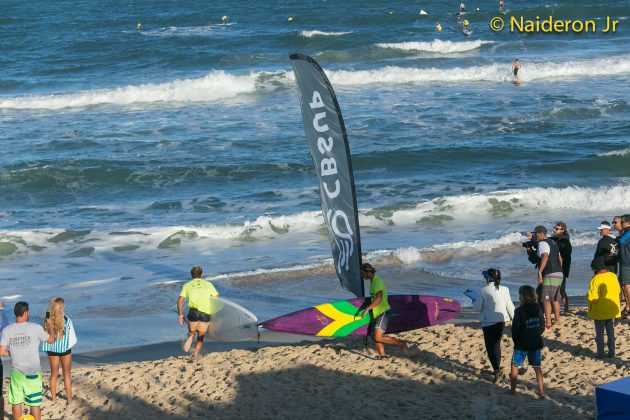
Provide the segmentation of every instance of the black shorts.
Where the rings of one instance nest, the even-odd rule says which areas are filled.
[[[190,309],[187,316],[188,321],[195,322],[210,322],[211,317],[210,315],[203,312],[199,311],[195,308],[190,308]]]
[[[49,351],[46,352],[48,356],[65,356],[71,354],[71,349],[68,349],[68,350],[62,353],[60,353]]]

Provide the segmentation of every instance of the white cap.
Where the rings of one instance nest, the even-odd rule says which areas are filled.
[[[611,226],[609,225],[604,224],[600,224],[600,226],[596,229],[600,230],[607,229],[611,229]]]

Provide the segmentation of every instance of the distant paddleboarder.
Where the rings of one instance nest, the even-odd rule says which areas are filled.
[[[142,24],[141,22],[137,22],[136,26],[136,30],[139,31],[142,29]]]
[[[459,11],[460,13],[464,13],[465,11],[465,5],[464,3],[460,3],[459,7]]]
[[[407,344],[396,339],[385,335],[390,316],[390,308],[387,297],[387,289],[382,279],[377,275],[373,266],[369,263],[365,263],[360,266],[361,276],[365,279],[371,281],[370,290],[371,302],[364,310],[361,315],[362,320],[371,309],[374,317],[373,339],[378,354],[377,358],[380,360],[389,358],[385,355],[384,347],[384,343],[398,347],[407,353],[408,349]]]
[[[518,76],[519,69],[521,68],[521,64],[518,58],[516,58],[513,63],[512,66],[512,71],[514,78],[514,83],[516,84],[520,84],[521,82],[519,77]]]
[[[436,30],[437,32],[441,32],[442,31],[442,27],[440,23],[438,22],[436,25]]]
[[[225,25],[226,24],[229,22],[229,16],[225,15],[221,17],[221,23]]]
[[[466,19],[464,19],[462,23],[462,32],[467,36],[471,34],[472,34],[472,30],[469,29],[469,21]]]
[[[499,8],[499,12],[503,12],[504,6],[504,2],[503,0],[499,0],[499,4],[498,2]]]

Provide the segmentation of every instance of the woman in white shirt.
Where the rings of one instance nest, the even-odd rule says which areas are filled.
[[[474,309],[480,312],[480,319],[484,336],[484,340],[487,354],[494,371],[494,381],[496,382],[502,377],[502,372],[500,367],[501,357],[501,352],[500,345],[504,327],[506,322],[514,318],[514,306],[510,296],[509,289],[504,286],[500,286],[501,274],[499,270],[491,268],[481,273],[487,281],[487,285],[478,291],[476,300],[473,303]]]

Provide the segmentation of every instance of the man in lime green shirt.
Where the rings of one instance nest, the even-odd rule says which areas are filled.
[[[183,349],[186,353],[190,350],[195,335],[197,335],[197,340],[194,351],[194,355],[199,354],[203,345],[203,340],[208,328],[212,313],[211,298],[219,296],[218,292],[211,283],[201,278],[202,272],[202,268],[198,266],[194,266],[191,270],[192,279],[183,285],[177,304],[179,318],[178,323],[182,326],[184,321],[183,308],[184,299],[188,299],[188,303],[189,311],[187,317],[189,334],[183,345]]]
[[[390,315],[390,308],[387,297],[387,289],[382,279],[377,275],[373,266],[368,263],[363,263],[360,268],[362,278],[371,281],[370,288],[371,303],[366,307],[361,316],[362,320],[370,310],[373,310],[373,315],[375,319],[372,337],[378,354],[378,359],[385,359],[389,357],[385,355],[384,344],[387,344],[399,347],[407,352],[408,348],[407,344],[394,338],[385,335]]]

